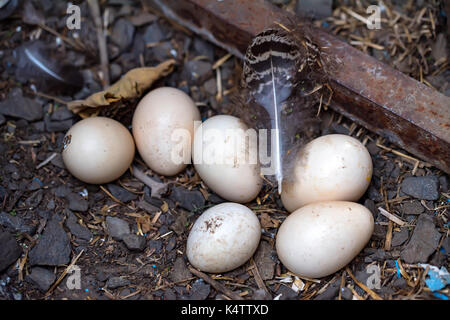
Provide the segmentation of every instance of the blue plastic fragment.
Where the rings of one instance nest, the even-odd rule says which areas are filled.
[[[87,288],[86,287],[85,292],[89,292],[89,289]]]
[[[39,178],[35,177],[32,179],[36,181],[41,185],[39,186],[43,186],[43,183]]]
[[[438,298],[442,300],[449,300],[449,297],[443,294],[438,292],[434,292],[433,295]]]
[[[400,278],[402,277],[401,274],[399,267],[398,262],[399,261],[395,260],[395,264],[397,272],[397,277]]]

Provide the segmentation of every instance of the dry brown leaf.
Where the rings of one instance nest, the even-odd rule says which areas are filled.
[[[171,59],[164,62],[155,67],[135,68],[126,73],[122,78],[105,90],[93,94],[84,100],[76,100],[68,103],[68,107],[72,112],[80,114],[83,118],[88,117],[96,113],[96,109],[100,107],[107,106],[115,102],[139,97],[158,79],[167,75],[172,72],[174,66],[176,61]]]

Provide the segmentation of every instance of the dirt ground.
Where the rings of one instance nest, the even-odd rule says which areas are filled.
[[[433,267],[448,269],[450,188],[448,175],[393,145],[331,110],[320,111],[320,135],[335,133],[351,135],[364,143],[371,154],[374,167],[373,178],[368,190],[359,202],[371,210],[375,221],[375,232],[366,247],[346,268],[321,279],[300,278],[289,272],[279,261],[274,247],[277,230],[288,214],[274,188],[266,183],[256,200],[246,205],[258,215],[263,231],[260,246],[251,260],[235,270],[221,274],[198,274],[190,266],[185,254],[187,236],[192,225],[205,209],[225,201],[208,188],[191,166],[175,177],[159,176],[147,169],[137,153],[135,163],[167,189],[160,197],[129,171],[116,181],[105,185],[88,185],[75,178],[65,169],[61,153],[65,132],[81,118],[66,108],[65,102],[84,98],[103,89],[107,84],[100,65],[95,27],[87,1],[73,1],[81,8],[82,26],[80,30],[66,29],[66,1],[24,1],[6,18],[7,10],[18,1],[10,0],[0,11],[0,250],[0,300],[44,299],[215,300],[231,299],[226,288],[245,299],[397,299],[447,299],[450,295],[446,283],[438,289],[429,286]],[[107,44],[110,83],[114,83],[130,69],[145,66],[154,66],[169,59],[176,59],[175,69],[168,75],[155,82],[152,87],[168,86],[180,88],[194,99],[204,119],[220,113],[222,105],[228,104],[239,83],[243,62],[231,55],[213,70],[213,65],[227,55],[225,51],[172,23],[146,8],[138,1],[111,1],[99,1],[108,29]],[[379,32],[368,32],[350,12],[361,12],[367,1],[334,1],[334,14],[315,23],[350,41],[354,46],[450,96],[446,12],[442,1],[384,1],[383,18],[398,15],[396,24],[386,26]],[[63,78],[55,88],[45,81],[28,81],[40,77],[43,70],[25,58],[27,48],[39,56],[50,57]],[[100,114],[114,118],[128,127],[139,97],[101,110]],[[61,67],[66,62],[81,71],[84,82],[82,87],[70,70]],[[375,269],[380,273],[379,287],[366,287]],[[294,10],[294,1],[275,1],[289,10]],[[397,223],[379,211],[383,208],[402,221]],[[125,228],[128,238],[113,236],[115,230]],[[413,41],[403,41],[404,25],[409,31]]]

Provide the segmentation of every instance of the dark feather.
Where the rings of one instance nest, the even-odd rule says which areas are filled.
[[[290,175],[290,156],[295,155],[299,148],[314,137],[318,122],[315,116],[317,109],[316,109],[322,90],[314,90],[319,85],[327,81],[326,73],[322,68],[320,47],[312,42],[307,29],[302,29],[295,27],[284,27],[275,26],[264,31],[255,37],[247,50],[244,62],[242,81],[243,88],[236,112],[242,119],[255,129],[275,129],[275,138],[270,145],[270,152],[273,163],[271,165],[275,179],[281,192],[282,180]]]
[[[16,49],[14,54],[17,62],[16,74],[16,79],[23,83],[29,82],[34,83],[39,91],[51,93],[71,95],[79,91],[83,85],[83,77],[78,69],[70,65],[60,63],[63,59],[54,55],[46,46],[42,41],[34,41],[23,45]]]

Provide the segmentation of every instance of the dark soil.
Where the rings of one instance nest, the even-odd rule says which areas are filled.
[[[0,32],[0,299],[184,299],[226,299],[225,294],[191,272],[185,254],[186,240],[193,223],[206,208],[225,201],[204,186],[192,166],[173,178],[152,175],[156,179],[170,184],[168,190],[161,198],[151,197],[151,190],[129,172],[113,183],[104,186],[88,185],[76,179],[65,169],[60,155],[65,132],[80,118],[68,110],[60,100],[69,101],[83,98],[102,89],[95,31],[86,1],[79,1],[83,18],[81,31],[69,31],[65,25],[66,2],[62,1],[24,1],[35,5],[35,11],[25,11],[22,4],[7,18],[1,21]],[[274,247],[274,239],[279,225],[287,215],[276,192],[267,184],[254,202],[247,204],[259,217],[264,230],[260,246],[252,259],[240,268],[221,275],[206,275],[247,299],[371,299],[368,292],[354,281],[365,284],[370,274],[368,266],[375,265],[381,269],[380,289],[373,289],[382,299],[437,299],[436,295],[427,287],[421,263],[448,268],[450,246],[448,238],[448,209],[450,205],[449,176],[421,161],[411,161],[408,154],[332,111],[321,111],[321,134],[340,133],[352,135],[365,143],[371,154],[374,166],[373,180],[367,192],[359,202],[371,210],[376,221],[375,232],[364,250],[350,263],[348,271],[341,270],[319,281],[295,278],[278,260]],[[109,11],[108,44],[110,75],[112,83],[130,69],[142,66],[153,66],[170,58],[177,59],[176,69],[167,77],[158,81],[153,87],[170,86],[184,90],[196,101],[204,119],[219,113],[239,84],[241,61],[233,57],[221,65],[222,99],[217,98],[216,72],[212,68],[213,64],[228,53],[145,9],[139,1],[126,1],[127,5],[120,5],[118,1],[102,1],[102,12]],[[38,38],[57,54],[56,63],[68,63],[80,70],[85,80],[83,88],[75,93],[66,92],[75,86],[68,81],[55,90],[17,77],[24,73],[18,65],[15,56],[19,47],[29,42]],[[101,112],[129,125],[136,101],[129,101],[126,106]],[[393,223],[378,211],[381,206],[407,223],[403,226]],[[57,284],[57,280],[76,257],[75,267]],[[35,20],[58,32],[59,36],[40,28]],[[76,50],[66,37],[84,45]],[[79,288],[75,277],[78,271],[81,279]],[[448,296],[448,287],[438,292]],[[438,30],[445,30],[445,25],[437,24]],[[143,164],[137,154],[136,163]],[[441,85],[443,93],[449,87]],[[301,281],[305,286],[297,291]]]

